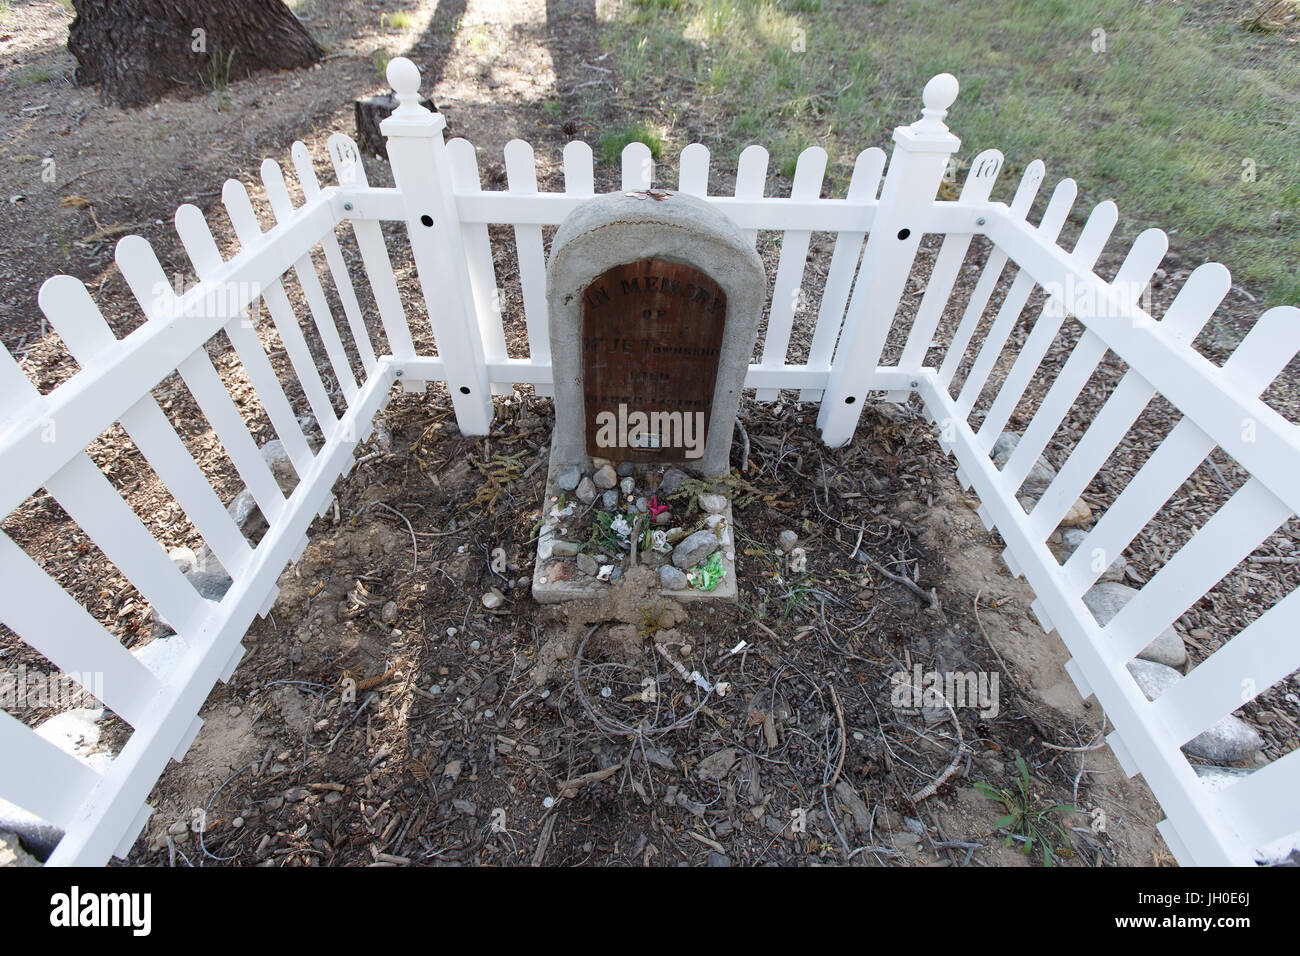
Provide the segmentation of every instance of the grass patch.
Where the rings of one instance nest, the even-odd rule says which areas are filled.
[[[40,69],[33,69],[22,74],[16,78],[15,83],[20,88],[24,88],[36,85],[42,83],[47,83],[52,81],[56,78],[56,74],[46,70]]]
[[[1013,787],[996,788],[984,782],[977,782],[973,785],[979,793],[1001,804],[1006,813],[993,823],[995,827],[1006,830],[1005,844],[1010,848],[1019,837],[1022,852],[1027,856],[1033,852],[1034,844],[1038,843],[1044,866],[1053,866],[1053,855],[1073,856],[1069,835],[1056,819],[1057,815],[1078,813],[1077,808],[1063,804],[1055,805],[1043,802],[1040,795],[1034,792],[1027,767],[1022,757],[1016,757],[1017,776]]]
[[[395,30],[409,31],[417,26],[417,20],[415,16],[407,12],[399,11],[391,13],[382,13],[380,19],[381,27],[386,27]]]
[[[657,161],[662,157],[665,140],[657,128],[645,122],[639,122],[602,135],[599,141],[600,154],[608,165],[619,165],[624,148],[635,141],[648,145],[652,157]]]
[[[1300,64],[1292,43],[1300,24],[1265,34],[1224,12],[1184,4],[1136,5],[1124,0],[1005,0],[954,7],[945,0],[896,0],[883,4],[837,0],[633,0],[605,22],[603,43],[620,71],[631,104],[659,104],[652,116],[664,128],[663,145],[685,146],[682,119],[706,115],[720,131],[707,136],[718,163],[733,163],[744,146],[757,141],[773,152],[773,167],[789,180],[798,147],[816,143],[829,152],[828,184],[842,193],[856,153],[871,145],[889,147],[892,129],[919,117],[921,88],[934,73],[952,71],[963,87],[947,121],[962,140],[960,163],[991,146],[1004,151],[1009,165],[994,199],[1009,199],[1020,169],[1037,157],[1049,164],[1049,182],[1071,176],[1080,184],[1080,210],[1110,198],[1120,206],[1122,235],[1131,237],[1151,224],[1170,230],[1172,247],[1190,258],[1219,258],[1239,280],[1266,288],[1273,302],[1295,302],[1300,249]],[[1253,164],[1254,178],[1242,176],[1247,159]]]

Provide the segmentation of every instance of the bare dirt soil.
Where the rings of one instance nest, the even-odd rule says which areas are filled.
[[[975,780],[1011,788],[1019,756],[1030,768],[1033,799],[1080,808],[1064,819],[1073,847],[1055,858],[1062,865],[1146,865],[1172,862],[1154,828],[1161,812],[1140,780],[1127,780],[1101,741],[1105,721],[1064,675],[1065,650],[1027,611],[1033,595],[1001,565],[1001,540],[984,529],[915,408],[869,407],[853,445],[831,452],[816,439],[814,406],[745,404],[748,468],[738,440],[732,462],[754,491],[736,512],[740,602],[691,610],[682,621],[628,583],[608,605],[575,614],[534,604],[527,594],[552,408],[525,388],[501,400],[490,438],[461,437],[443,391],[396,398],[353,474],[337,485],[338,510],[315,523],[304,558],[284,573],[275,610],[250,630],[244,663],[204,706],[205,726],[182,765],[171,764],[150,799],[158,809],[129,864],[619,864],[788,863],[989,865],[1027,862],[992,825],[1004,810],[972,789]],[[326,182],[328,134],[352,129],[351,100],[383,89],[373,59],[406,52],[419,62],[451,133],[477,144],[485,188],[505,188],[501,146],[518,136],[535,144],[540,188],[561,188],[561,145],[598,133],[568,110],[577,86],[603,76],[594,6],[491,2],[396,5],[321,1],[297,6],[331,56],[319,69],[232,84],[219,112],[210,93],[129,112],[101,106],[94,91],[69,86],[72,60],[62,48],[70,15],[55,2],[17,2],[1,33],[0,106],[14,121],[1,170],[8,214],[0,223],[0,336],[43,392],[77,370],[54,333],[43,334],[35,289],[55,270],[83,277],[119,336],[142,320],[110,257],[119,232],[145,234],[179,282],[193,276],[167,219],[182,201],[204,208],[225,255],[238,249],[217,202],[223,177],[240,178],[269,222],[256,171],[264,155],[287,165],[291,140],[303,139]],[[37,493],[2,528],[130,647],[153,639],[151,609],[47,494]],[[1176,625],[1197,661],[1297,583],[1295,563],[1270,563],[1236,571]],[[1128,553],[1135,584],[1147,579],[1244,479],[1233,463],[1216,454]],[[197,548],[202,541],[118,428],[89,450],[162,544]],[[890,674],[921,669],[1000,673],[1001,711],[901,712],[890,703]],[[240,484],[183,384],[168,379],[154,391],[224,501]],[[1297,747],[1291,679],[1240,712],[1265,735],[1269,758]],[[511,354],[527,354],[512,229],[491,230]],[[209,349],[259,443],[276,437],[223,337]],[[1110,356],[1046,456],[1057,466],[1123,370]],[[1256,313],[1246,292],[1234,294],[1197,346],[1220,362]],[[1121,450],[1084,499],[1101,512],[1151,449],[1142,443]],[[411,264],[393,232],[394,265],[418,339],[424,319]],[[1054,353],[1010,426],[1022,428],[1078,334],[1076,327]],[[976,244],[937,340],[950,333],[988,251]],[[1152,292],[1154,313],[1161,315],[1188,271],[1171,255]],[[807,286],[815,303],[831,257],[831,236],[814,236]],[[937,245],[928,239],[899,314],[914,315]],[[558,661],[545,684],[533,679],[542,648],[559,638],[581,654]],[[276,329],[263,320],[257,331],[301,410]],[[775,543],[781,528],[797,531],[810,561],[796,573]],[[1158,442],[1178,413],[1155,402],[1138,430]],[[724,697],[681,680],[668,658],[731,687]],[[1299,407],[1292,377],[1265,394],[1292,421]],[[394,32],[378,16],[404,8],[418,13],[420,28]],[[1289,522],[1260,554],[1291,556],[1297,537]],[[801,313],[790,359],[807,355],[812,320]],[[4,630],[5,660],[42,661]],[[773,273],[780,237],[761,235],[758,248]],[[1011,339],[1019,345],[1042,304],[1034,298]],[[371,184],[392,184],[385,162],[366,161]],[[598,164],[597,189],[617,188],[617,171]],[[493,586],[507,598],[497,611],[479,600]],[[39,177],[47,153],[58,170],[54,184]],[[1108,252],[1098,273],[1113,276],[1120,257]],[[490,553],[502,547],[508,569],[492,571]],[[727,190],[732,173],[717,169],[715,191]],[[203,835],[182,826],[204,810]],[[493,484],[503,460],[523,465]],[[1004,275],[988,314],[992,315],[1010,283]],[[31,725],[49,713],[18,714]]]

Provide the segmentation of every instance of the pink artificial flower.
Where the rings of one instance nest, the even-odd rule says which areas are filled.
[[[651,498],[648,506],[648,510],[651,516],[652,520],[660,514],[669,510],[667,505],[658,504],[657,499],[657,495]]]

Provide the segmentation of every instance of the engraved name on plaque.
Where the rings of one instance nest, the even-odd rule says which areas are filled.
[[[727,312],[726,293],[708,275],[688,265],[648,259],[612,267],[592,281],[583,292],[581,341],[587,454],[621,461],[691,461],[702,457],[711,414]]]

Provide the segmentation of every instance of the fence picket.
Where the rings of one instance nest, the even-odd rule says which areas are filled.
[[[810,368],[829,369],[834,353],[866,234],[865,230],[840,230],[837,235],[819,306],[817,321],[809,351],[807,364]],[[875,200],[886,158],[883,150],[873,147],[858,153],[846,196],[849,202],[868,203]],[[803,389],[798,400],[812,402],[821,401],[822,389]]]
[[[149,717],[151,704],[162,686],[156,677],[19,547],[8,536],[0,532],[0,571],[7,586],[0,593],[0,620],[69,677],[77,680],[131,726],[137,726]],[[93,687],[82,678],[87,674],[104,675]]]
[[[1026,271],[1020,269],[1000,307],[956,400],[957,413],[964,419],[968,418],[985,386],[1036,283]],[[1072,179],[1064,179],[1057,184],[1037,229],[1043,242],[1055,244],[1060,232],[1077,196],[1077,186]]]
[[[581,141],[573,141],[565,145],[563,156],[563,171],[566,195],[585,198],[594,196],[594,178],[593,157],[591,146]]]
[[[355,292],[350,272],[335,234],[331,232],[322,237],[321,244],[336,292],[342,305],[364,372],[367,376],[374,370],[376,358],[368,330],[365,325],[363,313]],[[309,201],[320,196],[320,189],[310,154],[305,144],[296,140],[291,149],[291,154],[296,174],[305,197]]]
[[[798,304],[802,297],[802,280],[807,264],[811,232],[806,230],[789,230],[783,233],[781,256],[778,263],[770,305],[761,364],[765,368],[780,368],[786,365],[790,338]],[[791,198],[799,200],[817,199],[820,194],[827,160],[825,149],[810,146],[799,155],[791,190]],[[756,401],[767,402],[776,400],[780,394],[780,389],[757,389],[754,396]]]
[[[621,182],[623,191],[645,191],[652,188],[654,180],[654,162],[649,146],[641,142],[631,142],[625,146],[621,154]]]
[[[320,374],[311,354],[295,313],[281,282],[277,279],[262,291],[263,299],[278,331],[288,357],[323,435],[329,435],[337,423],[337,418]],[[242,183],[232,179],[226,181],[222,195],[223,204],[243,249],[256,249],[267,240],[262,232],[247,192]]]
[[[920,370],[933,343],[934,336],[949,300],[973,238],[973,234],[957,234],[944,237],[899,361],[899,367],[909,370]],[[988,149],[976,155],[956,204],[968,206],[986,204],[1004,163],[1004,157],[998,149]],[[887,400],[898,401],[908,393],[890,393]]]
[[[177,633],[183,636],[194,633],[203,622],[208,612],[208,607],[137,516],[91,459],[84,453],[75,457],[46,483],[46,488],[74,522],[80,526]]]
[[[1113,618],[1104,631],[1114,638],[1115,651],[1126,658],[1134,656],[1176,620],[1292,515],[1290,509],[1258,480],[1252,478],[1197,531]]]
[[[1068,313],[1064,289],[1048,289],[1048,299],[999,390],[977,433],[978,443],[985,449],[991,448],[1011,417],[1060,330]],[[1109,239],[1117,222],[1118,210],[1113,202],[1103,201],[1094,208],[1082,230],[1071,253],[1071,260],[1084,270],[1092,269]]]
[[[257,334],[252,319],[236,313],[223,327],[236,353],[300,479],[305,477],[311,466],[313,455],[301,426]],[[223,262],[203,214],[196,206],[186,204],[177,210],[175,218],[176,229],[197,276],[203,281],[212,280]]]
[[[293,263],[293,269],[339,386],[348,405],[355,401],[359,389],[334,318],[324,294],[314,262],[309,252]],[[281,168],[274,160],[265,159],[261,167],[261,177],[276,223],[284,223],[290,220],[295,212]]]
[[[1287,837],[1294,837],[1296,824],[1294,794],[1300,791],[1300,751],[1292,751],[1223,791],[1221,800],[1235,821],[1239,821],[1247,839],[1256,847]]]
[[[546,296],[546,269],[542,227],[535,225],[515,225],[515,233],[521,289],[524,307],[530,357],[542,364],[550,363],[549,312]],[[504,151],[508,187],[512,193],[529,196],[538,194],[534,151],[527,142],[515,139],[507,144]],[[537,395],[544,396],[554,394],[550,386],[536,384]]]
[[[972,293],[937,374],[941,385],[947,389],[962,360],[987,306],[1008,262],[1007,254],[995,246],[989,253],[979,279]],[[1025,169],[1010,207],[1010,215],[1015,219],[1023,219],[1027,215],[1045,175],[1045,167],[1041,160],[1035,160]]]
[[[1190,740],[1221,719],[1290,675],[1300,663],[1300,656],[1293,640],[1295,621],[1300,613],[1300,590],[1294,590],[1226,642],[1153,702],[1154,715],[1165,723],[1181,744]]]
[[[752,145],[745,148],[740,155],[736,175],[734,194],[737,199],[748,199],[753,200],[762,199],[764,195],[769,155],[766,149],[758,145]],[[757,229],[742,229],[742,234],[750,244],[757,244]]]
[[[710,156],[708,148],[700,143],[691,143],[682,150],[679,160],[679,178],[678,191],[684,194],[695,196],[702,199],[707,197]]]
[[[483,345],[485,360],[490,363],[501,363],[507,359],[503,319],[487,223],[462,222],[461,228],[468,268],[473,304]],[[476,152],[472,144],[461,137],[447,142],[447,153],[453,186],[459,194],[482,193]],[[513,388],[508,384],[496,383],[492,387],[494,395],[512,394]]]
[[[386,244],[378,221],[354,218],[351,222],[364,270],[381,319],[390,352],[398,360],[414,357],[415,350],[405,312]],[[330,136],[327,144],[338,183],[342,187],[367,187],[366,173],[356,143],[344,134],[337,133]],[[404,388],[417,386],[403,382]]]
[[[1037,410],[1019,443],[1001,471],[1010,491],[1018,489],[1068,413],[1107,350],[1105,342],[1089,330],[1083,333]],[[1113,286],[1135,303],[1168,249],[1168,238],[1160,229],[1149,229],[1139,235],[1117,273]]]
[[[1063,568],[1068,586],[1081,595],[1134,539],[1214,448],[1214,441],[1188,417],[1182,417],[1103,514]],[[1300,309],[1279,306],[1262,315],[1222,367],[1223,379],[1250,396],[1260,395],[1296,354],[1296,344],[1289,338],[1300,325]],[[1100,554],[1105,561],[1094,562],[1093,554]],[[1102,570],[1092,570],[1098,562]]]
[[[1129,369],[1093,419],[1048,487],[1041,496],[1031,515],[1030,523],[1036,537],[1045,540],[1059,524],[1073,504],[1085,490],[1157,392],[1137,371]],[[1204,264],[1190,275],[1169,308],[1160,324],[1176,342],[1192,343],[1230,289],[1231,279],[1227,269],[1218,264]]]
[[[73,826],[79,806],[100,778],[91,767],[63,751],[4,711],[0,709],[0,749],[7,761],[19,768],[40,772],[10,772],[0,775],[0,797],[16,805],[65,831]]]
[[[207,353],[205,346],[179,361],[176,368],[268,522],[272,524],[284,509],[285,499],[268,466]],[[137,236],[127,236],[117,244],[116,262],[131,291],[150,321],[167,321],[177,310],[176,301],[169,290],[162,268],[148,242]]]
[[[252,557],[252,550],[153,396],[146,394],[119,419],[123,428],[184,511],[223,566],[232,577],[237,577]],[[117,340],[82,282],[70,276],[56,276],[43,283],[38,298],[40,306],[78,363],[84,367],[96,362],[113,360],[110,350]]]

